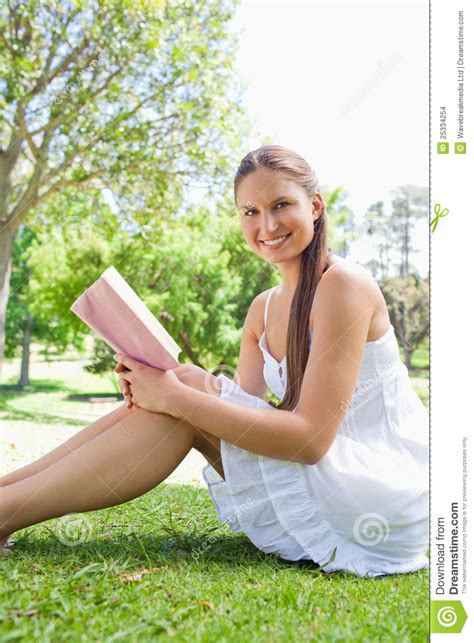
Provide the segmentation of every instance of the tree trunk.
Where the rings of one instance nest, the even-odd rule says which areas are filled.
[[[412,359],[413,350],[411,346],[405,342],[404,347],[405,365],[410,372],[411,368],[411,357]]]
[[[407,211],[407,216],[405,224],[404,252],[404,276],[407,277],[409,273],[409,263],[410,241],[409,232],[410,220]]]
[[[13,241],[16,230],[16,227],[6,225],[4,228],[0,228],[0,381],[1,381],[3,368],[5,344],[5,333],[6,313],[9,295],[9,290],[11,270],[11,258]]]
[[[23,139],[16,130],[11,130],[11,139],[6,150],[0,154],[0,382],[2,378],[2,371],[4,359],[6,310],[8,302],[11,267],[11,257],[13,241],[16,231],[29,212],[36,207],[38,200],[38,190],[47,167],[49,147],[54,134],[54,128],[45,131],[39,150],[39,154],[31,177],[26,188],[13,208],[10,199],[12,191],[11,178],[21,152]],[[19,107],[14,119],[18,126]]]
[[[28,316],[23,336],[22,349],[21,374],[18,386],[21,388],[29,386],[30,382],[29,377],[30,355],[30,349],[32,330],[34,321],[32,317]]]

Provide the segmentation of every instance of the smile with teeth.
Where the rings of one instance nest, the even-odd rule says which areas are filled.
[[[264,245],[272,247],[278,247],[282,245],[290,235],[292,233],[287,233],[289,234],[280,237],[276,239],[269,241],[261,241]]]

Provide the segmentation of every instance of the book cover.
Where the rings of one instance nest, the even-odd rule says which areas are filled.
[[[162,325],[117,270],[111,265],[69,308],[114,350],[129,356],[147,365],[165,370],[179,366],[178,356],[181,349]]]

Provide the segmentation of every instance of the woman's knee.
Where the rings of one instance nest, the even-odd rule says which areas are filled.
[[[122,418],[126,417],[137,411],[137,407],[133,406],[132,408],[128,408],[127,403],[128,402],[124,402],[122,405],[115,410],[116,416]]]
[[[170,435],[176,436],[178,431],[184,440],[203,455],[214,467],[224,479],[224,474],[222,465],[220,448],[221,442],[220,438],[201,429],[194,426],[186,421],[178,420],[166,414],[151,412],[137,407],[134,413],[134,424],[150,426],[159,423],[161,432],[167,428]]]
[[[180,381],[186,385],[197,390],[219,397],[220,393],[220,387],[218,378],[210,372],[208,372],[201,368],[191,364],[185,364],[174,370]]]

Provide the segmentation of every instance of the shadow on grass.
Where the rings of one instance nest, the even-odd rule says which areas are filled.
[[[212,563],[233,568],[262,564],[277,569],[297,568],[310,573],[323,574],[321,566],[311,560],[287,561],[274,554],[267,554],[257,549],[245,535],[216,536],[210,545],[206,535],[196,536],[189,540],[186,547],[173,536],[152,536],[148,534],[133,534],[117,533],[112,537],[106,533],[103,538],[92,538],[83,543],[72,545],[64,544],[50,528],[45,528],[50,532],[50,536],[40,537],[30,531],[20,536],[14,547],[14,556],[6,560],[13,563],[28,560],[33,560],[40,564],[42,557],[59,570],[69,566],[72,561],[81,568],[97,563],[114,565],[117,561],[127,562],[127,569],[141,569],[144,565],[150,568],[158,566],[188,565],[192,568],[208,569]],[[355,578],[353,575],[342,572],[332,572],[331,576]]]
[[[72,417],[66,415],[60,416],[49,414],[41,413],[37,411],[23,411],[12,407],[6,402],[0,399],[0,410],[2,421],[18,421],[33,422],[46,425],[63,425],[66,423],[72,426],[84,426],[84,420]]]
[[[64,380],[48,379],[42,379],[40,380],[31,380],[29,385],[25,387],[20,387],[16,384],[4,384],[0,385],[0,394],[17,394],[28,394],[40,392],[47,393],[57,392],[63,390],[64,390]]]
[[[82,574],[85,569],[103,567],[105,572],[111,569],[130,572],[158,568],[171,570],[185,566],[184,573],[211,572],[216,566],[232,570],[258,568],[276,570],[298,569],[301,573],[329,578],[349,579],[355,582],[400,582],[400,575],[388,575],[371,578],[360,577],[345,571],[324,572],[323,567],[330,561],[324,560],[321,566],[311,560],[290,561],[259,550],[244,533],[233,533],[228,525],[216,524],[213,507],[205,489],[195,485],[165,484],[153,489],[137,499],[98,511],[69,515],[26,528],[12,535],[15,542],[14,555],[5,559],[5,564],[27,569],[32,565],[43,574],[51,574],[52,567],[59,570],[77,568],[77,574]],[[402,576],[423,580],[429,572],[427,568]]]
[[[296,569],[302,574],[330,579],[348,580],[352,583],[399,583],[398,575],[385,575],[372,578],[359,576],[340,570],[325,573],[320,565],[311,560],[288,561],[274,554],[267,554],[261,551],[244,535],[219,536],[209,545],[206,536],[195,537],[193,548],[183,547],[174,537],[142,535],[128,536],[123,533],[113,537],[93,538],[83,543],[73,546],[63,544],[52,532],[49,538],[34,540],[30,534],[15,546],[15,556],[5,559],[12,563],[23,558],[24,562],[33,561],[40,566],[43,558],[48,561],[49,574],[52,566],[61,569],[69,568],[72,563],[79,568],[77,574],[86,569],[103,566],[104,570],[124,566],[123,573],[144,570],[180,568],[184,574],[207,573],[214,565],[234,571],[239,569],[252,567],[257,577],[259,565],[274,571]],[[404,574],[404,579],[424,576],[428,574],[427,568]]]
[[[103,401],[117,402],[122,400],[122,396],[118,394],[112,393],[103,393],[97,392],[99,393],[73,394],[69,394],[65,399],[68,401],[76,401],[92,403],[97,402],[105,402]]]
[[[84,419],[77,418],[77,407],[69,415],[67,407],[61,411],[54,409],[57,402],[86,402],[87,404],[106,401],[115,402],[121,399],[117,394],[111,393],[94,392],[84,394],[74,389],[70,390],[64,387],[64,382],[60,380],[43,380],[31,381],[29,386],[21,388],[14,384],[8,384],[0,385],[0,412],[4,421],[27,421],[50,425],[67,424],[75,426],[84,426]],[[35,409],[30,411],[26,409],[20,409],[11,404],[17,400],[35,393],[42,394],[58,394],[51,406],[51,412],[43,411]],[[45,406],[48,406],[48,398],[45,398]]]

